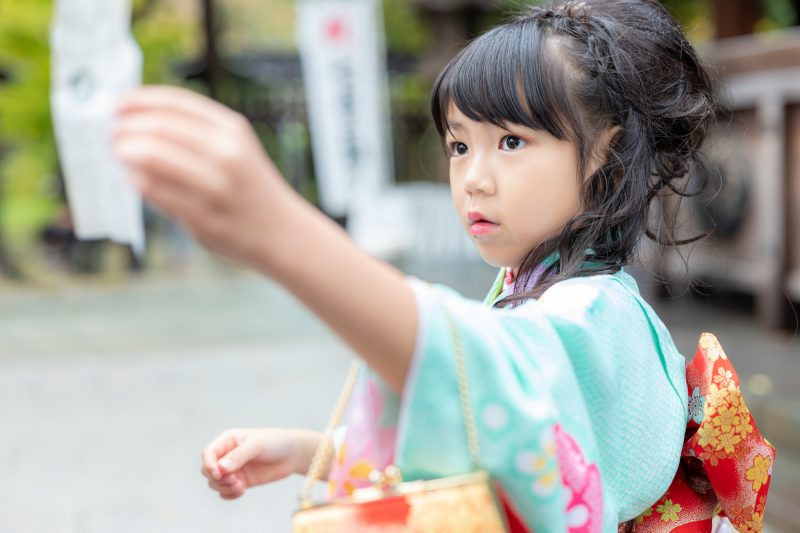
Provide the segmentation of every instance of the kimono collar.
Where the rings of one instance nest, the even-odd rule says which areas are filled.
[[[517,287],[519,281],[515,276],[513,270],[509,267],[501,268],[484,303],[491,306],[501,299],[518,292]],[[551,266],[558,258],[558,253],[553,253],[536,266],[531,274],[525,281],[525,286],[521,292],[525,292],[533,289],[549,266]]]

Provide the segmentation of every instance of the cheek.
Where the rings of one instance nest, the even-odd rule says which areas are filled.
[[[457,210],[462,207],[461,202],[463,198],[464,191],[461,185],[459,176],[457,171],[451,162],[449,173],[449,184],[453,203]]]
[[[546,198],[550,199],[541,205],[543,215],[547,218],[548,226],[552,229],[559,229],[563,226],[574,216],[579,212],[579,195],[578,184],[574,178],[570,176],[561,181],[548,184],[548,190],[546,194],[542,194],[542,199]]]
[[[455,187],[454,188],[451,183],[451,197],[452,203],[457,213],[458,213],[461,207],[461,198]]]
[[[579,212],[580,187],[577,177],[570,167],[563,167],[543,165],[533,179],[527,180],[526,186],[516,196],[517,212],[524,213],[528,227],[534,232],[543,237],[548,237],[558,233],[569,220]]]

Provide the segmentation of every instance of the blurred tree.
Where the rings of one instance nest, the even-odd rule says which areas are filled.
[[[762,16],[753,28],[757,31],[766,31],[783,28],[796,25],[799,22],[798,17],[800,14],[800,0],[762,0]]]
[[[408,0],[383,0],[383,4],[387,49],[392,54],[416,55],[423,54],[433,44],[434,36],[429,21],[425,20]]]
[[[222,56],[257,53],[266,50],[273,52],[296,52],[295,31],[295,3],[299,0],[215,0],[217,23],[221,31],[219,37],[219,48]],[[426,22],[413,7],[408,0],[382,0],[386,33],[387,47],[390,53],[414,54],[423,52],[434,38]],[[202,0],[193,0],[198,4]]]
[[[712,4],[712,0],[662,0],[662,2],[677,19],[679,20],[686,30],[687,34],[692,41],[706,41],[714,37],[714,24]],[[755,0],[746,0],[752,3]]]
[[[696,40],[706,40],[714,38],[723,38],[784,28],[797,24],[800,11],[800,0],[662,0],[676,15],[687,28],[692,38]]]
[[[0,250],[4,262],[14,271],[7,247],[9,239],[13,239],[12,230],[18,233],[20,228],[45,219],[52,209],[53,198],[46,199],[41,193],[44,177],[53,175],[56,160],[52,137],[47,89],[49,85],[49,62],[47,24],[51,8],[49,0],[0,0],[0,63],[8,70],[9,82],[0,87],[0,142],[6,147],[0,172],[0,241],[4,245]]]
[[[9,277],[17,277],[18,273],[9,259],[5,244],[3,238],[2,233],[0,233],[0,275],[4,274]],[[4,70],[0,70],[0,85],[6,82],[8,77]],[[0,158],[1,160],[5,148],[0,144]]]

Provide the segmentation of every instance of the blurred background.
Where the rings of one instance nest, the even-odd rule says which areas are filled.
[[[232,426],[323,426],[346,370],[349,351],[275,284],[210,257],[180,229],[154,211],[146,209],[147,254],[137,258],[125,247],[105,240],[83,241],[75,238],[53,136],[49,104],[51,0],[0,0],[0,455],[7,461],[0,482],[0,532],[136,532],[287,531],[298,479],[255,490],[237,502],[222,502],[208,489],[199,473],[199,454],[207,440]],[[762,431],[779,450],[766,516],[766,531],[800,532],[800,349],[796,303],[800,301],[800,37],[798,0],[667,0],[719,80],[719,93],[726,106],[706,152],[718,178],[674,216],[674,205],[665,204],[665,213],[688,232],[714,228],[713,237],[680,252],[645,249],[634,274],[689,359],[702,330],[716,333],[740,373],[744,393]],[[296,5],[292,0],[135,0],[132,30],[144,53],[144,82],[182,85],[214,97],[246,115],[289,182],[314,204],[319,201],[300,60],[295,37]],[[456,287],[469,296],[481,297],[495,274],[464,243],[448,203],[446,163],[426,105],[432,79],[467,40],[527,3],[521,0],[383,0],[394,181],[417,216],[381,253],[408,273]]]

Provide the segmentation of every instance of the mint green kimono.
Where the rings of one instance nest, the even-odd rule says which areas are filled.
[[[484,303],[468,300],[448,288],[410,280],[419,308],[419,332],[412,364],[402,396],[398,398],[371,372],[364,373],[353,398],[330,479],[333,492],[340,495],[367,484],[368,471],[396,463],[407,480],[449,476],[472,470],[460,405],[451,334],[443,308],[454,318],[464,349],[483,466],[500,482],[505,500],[527,527],[535,533],[617,531],[617,524],[636,517],[662,496],[675,476],[687,422],[685,362],[660,319],[640,295],[634,279],[625,273],[576,278],[557,283],[536,300],[529,300],[509,310],[490,306],[503,296],[503,271]]]

